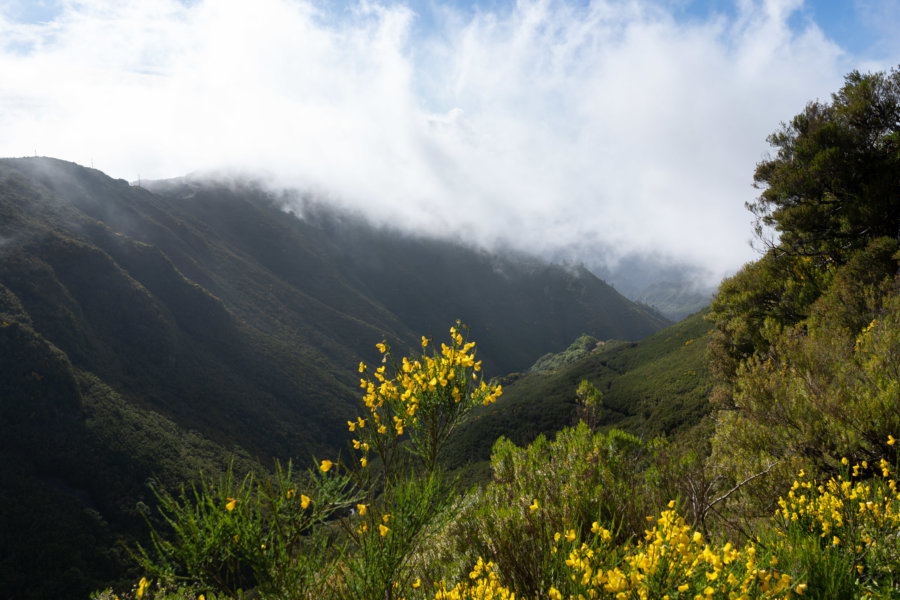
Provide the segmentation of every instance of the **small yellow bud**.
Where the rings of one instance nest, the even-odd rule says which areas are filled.
[[[324,473],[328,472],[331,469],[333,465],[332,461],[328,460],[322,460],[319,469]]]

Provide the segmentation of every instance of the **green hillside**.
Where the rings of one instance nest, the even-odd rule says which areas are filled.
[[[485,370],[493,375],[523,369],[544,353],[561,349],[580,333],[638,340],[665,325],[664,318],[625,299],[586,270],[562,269],[528,257],[505,257],[451,243],[412,237],[376,227],[293,194],[272,194],[251,181],[176,180],[141,189],[79,165],[51,159],[31,158],[0,160],[0,439],[0,509],[3,546],[0,550],[0,597],[22,597],[27,583],[41,573],[42,588],[27,587],[33,597],[83,596],[131,564],[113,542],[124,533],[144,532],[140,508],[154,502],[145,483],[153,475],[168,483],[195,479],[200,471],[220,472],[230,454],[263,462],[333,453],[347,444],[346,426],[359,396],[357,364],[374,356],[374,342],[384,339],[400,350],[417,347],[421,333],[442,332],[458,318],[466,322],[477,337]],[[282,210],[288,201],[301,208],[303,219]],[[48,544],[41,542],[55,530],[70,532]]]
[[[495,440],[502,436],[520,445],[528,444],[541,433],[554,432],[576,423],[576,389],[581,381],[586,380],[602,393],[602,406],[599,426],[604,429],[615,427],[645,438],[661,435],[677,436],[699,423],[710,410],[708,398],[711,385],[704,354],[712,326],[703,313],[698,313],[639,342],[608,341],[580,360],[550,372],[516,373],[500,379],[504,386],[503,396],[491,407],[476,410],[472,421],[462,428],[450,446],[451,466],[459,467],[468,463],[487,461]]]

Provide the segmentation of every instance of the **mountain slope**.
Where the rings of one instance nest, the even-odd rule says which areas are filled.
[[[595,350],[576,362],[554,369],[512,374],[504,379],[504,394],[495,405],[477,411],[473,419],[457,433],[448,452],[448,466],[455,468],[489,459],[493,441],[502,435],[520,445],[526,445],[541,433],[549,434],[572,424],[576,418],[575,392],[581,380],[589,380],[602,394],[602,407],[598,425],[602,428],[615,427],[643,437],[652,437],[657,435],[678,436],[697,424],[710,410],[708,399],[711,384],[706,365],[705,352],[712,326],[706,319],[703,311],[637,342],[607,342],[604,349]],[[545,356],[541,362],[565,362],[561,356],[557,361]]]
[[[200,469],[217,473],[229,455],[309,459],[310,454],[335,455],[346,440],[345,420],[355,414],[359,380],[354,366],[375,356],[374,343],[385,338],[402,353],[417,346],[421,333],[441,335],[456,318],[469,324],[489,374],[522,369],[546,352],[560,350],[583,330],[600,338],[642,338],[666,324],[661,317],[628,301],[584,269],[564,269],[531,259],[502,257],[451,243],[406,236],[377,228],[294,195],[275,195],[248,181],[171,180],[146,190],[74,164],[50,159],[8,159],[0,161],[0,434],[0,497],[4,545],[0,559],[0,597],[26,597],[18,583],[34,579],[37,567],[47,585],[33,597],[83,595],[121,568],[122,556],[104,550],[121,532],[141,529],[140,506],[150,502],[144,481],[154,475],[170,482],[192,479]],[[56,528],[80,532],[49,545],[40,543]],[[73,568],[71,552],[94,557]],[[288,201],[304,215],[301,219],[283,210]]]

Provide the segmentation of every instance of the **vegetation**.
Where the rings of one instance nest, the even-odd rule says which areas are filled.
[[[215,486],[205,485],[173,496],[161,490],[160,514],[171,535],[154,529],[155,552],[140,551],[146,574],[134,588],[136,598],[244,597],[251,592],[261,598],[598,598],[661,597],[680,598],[894,597],[900,590],[900,498],[896,480],[897,462],[853,463],[844,458],[841,473],[821,483],[802,472],[777,500],[777,508],[765,519],[757,520],[739,543],[728,542],[709,528],[704,516],[721,498],[700,504],[688,492],[696,482],[686,463],[663,438],[646,442],[618,430],[595,432],[584,423],[560,431],[552,443],[542,436],[525,449],[502,439],[494,447],[490,484],[459,494],[430,457],[438,455],[443,435],[480,403],[492,404],[501,388],[477,380],[474,346],[451,328],[451,346],[443,345],[440,353],[395,362],[384,342],[378,344],[385,364],[363,380],[363,415],[347,425],[361,437],[352,444],[362,456],[345,465],[322,459],[305,477],[295,478],[290,469],[277,469],[274,481],[249,476],[239,483],[230,475]],[[884,447],[893,448],[897,439],[887,436]],[[109,589],[94,598],[113,598]]]
[[[732,499],[748,517],[770,511],[777,493],[801,467],[816,476],[836,476],[845,457],[854,462],[897,458],[885,441],[896,431],[900,409],[897,324],[900,299],[897,276],[900,245],[898,146],[900,131],[900,70],[885,74],[851,73],[830,104],[815,102],[769,139],[779,154],[757,166],[756,181],[765,188],[757,202],[750,206],[762,227],[773,227],[780,235],[760,259],[723,284],[711,308],[715,331],[710,346],[710,367],[718,382],[713,398],[718,409],[712,459],[726,478],[735,483],[762,471],[768,471]]]
[[[347,465],[323,461],[306,479],[274,487],[279,498],[302,488],[334,512],[316,520],[312,510],[294,522],[306,525],[303,549],[279,573],[314,564],[309,585],[276,590],[249,555],[275,538],[252,538],[251,546],[226,556],[239,559],[230,572],[254,574],[252,593],[261,597],[448,598],[894,598],[900,596],[900,493],[897,488],[900,423],[900,258],[897,163],[900,72],[886,74],[851,74],[830,104],[815,103],[771,139],[779,155],[758,165],[757,182],[766,189],[752,208],[761,225],[779,232],[762,258],[723,284],[710,310],[637,345],[624,344],[570,361],[563,355],[553,370],[508,377],[504,396],[495,404],[501,388],[449,375],[454,365],[477,365],[458,328],[451,329],[451,345],[429,356],[396,360],[382,341],[383,364],[373,371],[361,364],[364,414],[347,425],[360,435]],[[525,442],[501,437],[490,452],[490,481],[466,490],[447,481],[440,457],[473,430],[483,437],[520,395],[519,406],[555,387],[568,389],[566,418],[581,417],[574,426],[561,425],[552,440],[538,432]],[[237,506],[258,497],[226,481],[221,489],[201,491],[161,505],[161,514],[176,533],[200,516],[213,530],[240,517],[244,531],[273,531],[279,508],[238,513]],[[185,561],[166,572],[154,556],[144,553],[146,576],[135,588],[135,597],[242,597],[251,590],[229,588],[191,574]],[[645,396],[647,379],[681,399],[710,394],[712,404],[696,411]],[[222,540],[203,554],[222,562],[222,548],[241,548],[241,537]],[[714,390],[704,372],[684,368],[706,352]],[[328,496],[319,491],[330,476],[338,483]],[[679,414],[666,430],[657,425],[666,414]],[[624,366],[618,377],[603,378],[602,372]]]

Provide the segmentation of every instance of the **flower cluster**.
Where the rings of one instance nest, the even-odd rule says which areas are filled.
[[[609,531],[594,522],[592,530],[596,537],[592,544],[583,543],[569,552],[566,564],[572,571],[570,595],[565,596],[555,588],[550,590],[550,597],[560,600],[564,598],[645,598],[649,597],[686,598],[783,598],[793,590],[791,577],[774,569],[772,564],[761,564],[753,544],[739,550],[728,543],[721,547],[715,547],[705,542],[702,534],[692,530],[674,510],[674,503],[670,503],[638,544],[624,548],[624,554],[619,554],[610,544],[613,538]],[[618,564],[608,565],[610,557],[618,556]]]
[[[850,466],[848,459],[842,459],[845,472],[824,482],[808,479],[802,470],[786,496],[779,499],[779,508],[775,516],[780,526],[779,533],[786,538],[790,534],[807,536],[812,534],[820,540],[819,545],[825,552],[837,552],[852,558],[853,566],[858,575],[873,577],[884,561],[895,562],[900,558],[900,546],[896,542],[900,537],[900,497],[890,464],[883,458],[875,465],[864,461]],[[888,444],[895,440],[891,435]]]
[[[469,575],[470,581],[460,583],[448,590],[443,584],[439,584],[439,589],[434,596],[435,600],[515,600],[515,594],[501,584],[495,571],[493,563],[489,562],[485,563],[480,557]]]
[[[370,448],[380,449],[407,433],[415,451],[428,465],[433,466],[439,446],[462,417],[478,404],[490,405],[503,393],[500,385],[490,385],[480,377],[481,361],[475,361],[475,344],[464,339],[462,332],[465,328],[458,323],[450,331],[450,344],[442,343],[439,351],[427,337],[422,338],[422,355],[412,360],[405,357],[399,362],[395,360],[386,342],[375,344],[382,356],[382,364],[373,370],[362,361],[358,367],[361,374],[360,387],[365,391],[363,399],[368,415],[347,423],[350,432],[359,432],[359,439],[353,441],[354,448],[362,451],[361,465],[366,466]]]

